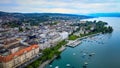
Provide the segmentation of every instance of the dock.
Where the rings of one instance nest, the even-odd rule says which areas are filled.
[[[75,47],[81,43],[82,42],[78,39],[74,41],[69,40],[69,44],[68,42],[67,46],[74,47]]]

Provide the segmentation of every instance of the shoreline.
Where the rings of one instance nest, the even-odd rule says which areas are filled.
[[[95,36],[103,33],[100,33],[102,32],[94,34],[88,35],[77,39],[81,40],[87,38],[91,36]]]
[[[54,56],[51,60],[48,60],[42,63],[38,68],[46,68],[44,67],[50,63],[50,62],[54,61],[54,59],[58,56]],[[79,40],[82,40],[91,36],[95,36],[101,34],[101,32],[99,33],[93,34],[79,38],[73,41]],[[62,52],[66,49],[67,45],[67,44],[63,46],[58,50],[61,52]],[[64,49],[61,48],[64,47]]]
[[[55,56],[50,60],[48,60],[42,63],[39,67],[40,68],[45,68],[46,64],[47,65],[54,60],[57,56]]]
[[[79,38],[75,40],[71,40],[73,41],[69,40],[69,41],[66,45],[66,46],[71,47],[73,48],[82,43],[81,40],[87,38],[91,36],[95,36],[101,34],[101,32],[99,33],[93,34],[82,37]],[[76,43],[76,44],[75,45],[75,43]]]
[[[50,60],[48,60],[42,63],[38,68],[45,68],[45,66],[52,62],[56,57],[57,59],[57,56],[55,56]],[[62,46],[58,51],[62,52],[63,51],[66,49],[66,46]]]

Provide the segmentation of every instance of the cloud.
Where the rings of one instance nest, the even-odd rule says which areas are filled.
[[[1,0],[0,3],[1,4],[7,4],[11,3],[11,0]]]
[[[47,12],[57,13],[55,12],[60,13],[76,13],[78,11],[74,10],[73,10],[65,8],[53,8],[51,9],[45,9],[40,11],[42,12],[46,12],[49,13]]]
[[[105,12],[116,12],[120,11],[120,0],[103,0],[105,1],[99,0],[91,0],[93,1],[89,0],[2,0],[4,1],[0,1],[0,8],[2,11],[13,12],[39,12],[54,13],[65,13],[80,14],[90,13]]]

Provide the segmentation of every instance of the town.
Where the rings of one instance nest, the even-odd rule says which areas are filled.
[[[65,49],[65,48],[66,47],[61,45],[66,45],[71,42],[71,41],[73,42],[78,38],[83,37],[87,35],[103,32],[101,33],[109,32],[107,31],[111,32],[112,31],[112,27],[109,26],[108,27],[106,22],[98,21],[83,21],[79,20],[75,21],[67,20],[56,20],[54,21],[47,21],[42,23],[38,23],[40,24],[36,26],[37,25],[31,26],[31,24],[29,23],[24,23],[18,27],[8,27],[1,25],[0,32],[0,68],[19,68],[28,67],[26,68],[35,67],[35,68],[37,67],[44,62],[49,59],[51,59],[55,56],[53,55],[59,55],[61,51]],[[30,65],[28,64],[32,64],[32,66]],[[79,41],[78,44],[80,43]],[[75,43],[74,45],[76,45]],[[71,44],[68,44],[69,45]],[[62,48],[64,49],[61,49]]]

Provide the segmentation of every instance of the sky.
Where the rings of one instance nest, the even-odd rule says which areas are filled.
[[[105,13],[120,12],[120,0],[0,0],[0,11],[10,12],[14,12],[29,13],[60,13],[75,14],[82,14],[97,13]]]

